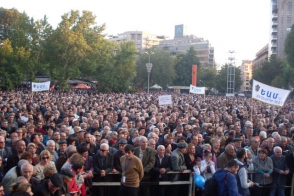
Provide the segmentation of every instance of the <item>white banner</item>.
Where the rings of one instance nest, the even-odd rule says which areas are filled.
[[[32,89],[33,93],[35,91],[45,91],[50,89],[50,81],[47,82],[39,83],[32,82]]]
[[[159,101],[159,105],[167,105],[172,104],[172,99],[171,95],[161,95],[163,96],[158,96]]]
[[[266,103],[279,106],[283,106],[283,105],[287,98],[290,92],[291,91],[287,90],[281,89],[266,85],[255,80],[253,80],[252,93],[252,98],[256,99],[265,103]]]
[[[190,86],[190,93],[199,94],[205,94],[205,87],[198,87],[191,85]]]

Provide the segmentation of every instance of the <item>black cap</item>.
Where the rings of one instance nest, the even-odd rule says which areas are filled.
[[[127,144],[128,143],[126,139],[120,139],[118,142],[118,144]]]
[[[233,141],[234,142],[242,141],[242,139],[240,138],[234,138]]]
[[[63,179],[61,175],[57,173],[53,173],[55,174],[51,175],[50,180],[52,184],[56,187],[63,187],[64,183],[63,185]]]
[[[75,177],[75,174],[71,171],[69,169],[63,168],[65,169],[61,169],[60,174],[64,177],[72,178]]]
[[[179,142],[177,145],[178,148],[187,148],[187,146],[188,146],[186,142]]]
[[[66,144],[67,143],[66,140],[61,140],[57,143],[60,144]]]
[[[68,115],[64,115],[63,118],[69,117],[68,116]]]

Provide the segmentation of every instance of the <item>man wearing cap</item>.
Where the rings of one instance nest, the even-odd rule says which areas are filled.
[[[235,153],[240,149],[242,148],[242,139],[240,138],[234,138],[233,140],[234,150],[235,148]]]
[[[58,195],[70,196],[69,185],[72,181],[72,180],[75,176],[75,175],[71,170],[67,169],[61,169],[60,174],[62,176],[63,180],[64,186],[59,189],[58,191]]]
[[[185,162],[184,154],[186,153],[188,145],[184,142],[179,142],[177,145],[177,149],[174,150],[171,154],[171,162],[172,170],[175,171],[182,173],[183,172],[187,169]],[[174,195],[178,195],[179,191],[180,191],[180,187],[176,186],[173,189],[173,191]],[[177,181],[179,180],[181,176],[179,174],[175,174],[172,178],[172,181]]]
[[[65,155],[66,147],[67,149],[67,144],[66,140],[60,140],[58,144],[59,144],[59,150],[57,150],[58,157],[63,156],[61,155]]]
[[[41,184],[43,185],[38,186],[34,192],[34,195],[39,196],[51,196],[58,190],[62,187],[64,186],[63,179],[61,175],[57,173],[51,175],[50,180],[48,180],[48,182]]]
[[[120,162],[120,158],[125,154],[124,149],[124,148],[127,144],[128,143],[126,139],[120,139],[118,142],[119,148],[120,149],[113,154],[114,158],[114,169],[113,169],[114,171],[112,172],[116,172],[116,170],[120,172],[122,172],[122,170]]]

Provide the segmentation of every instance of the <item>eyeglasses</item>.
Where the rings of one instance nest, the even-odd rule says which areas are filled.
[[[48,159],[50,158],[48,157],[42,157],[43,160]]]

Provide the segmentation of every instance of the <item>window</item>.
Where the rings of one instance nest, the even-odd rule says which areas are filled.
[[[287,17],[287,28],[291,28],[291,24],[292,26],[291,21],[291,17]]]
[[[288,11],[291,10],[292,10],[292,2],[289,1],[288,4]]]

